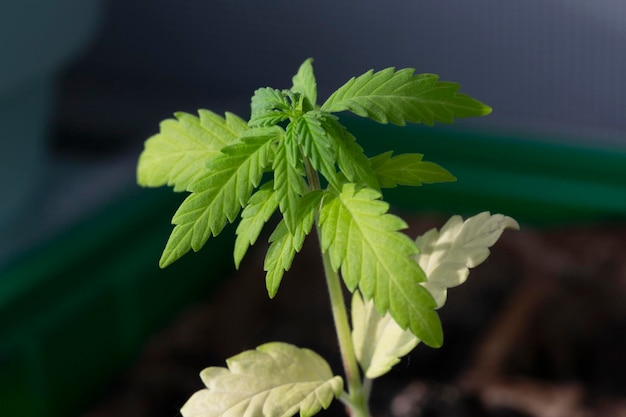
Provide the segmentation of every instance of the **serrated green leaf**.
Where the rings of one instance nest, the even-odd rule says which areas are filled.
[[[247,129],[247,123],[232,113],[227,113],[225,118],[207,110],[198,110],[199,117],[183,112],[175,113],[176,120],[172,119],[163,120],[160,125],[160,132],[148,139],[145,143],[145,147],[139,158],[137,169],[137,181],[141,186],[156,187],[164,185],[173,186],[175,192],[184,191],[198,176],[203,174],[207,160],[218,154],[222,148],[235,142]]]
[[[300,199],[296,216],[295,228],[291,232],[285,225],[284,220],[280,222],[268,240],[272,243],[271,244],[266,255],[264,263],[264,269],[266,272],[266,287],[270,298],[273,298],[277,293],[285,271],[289,271],[296,253],[300,251],[306,237],[310,232],[323,195],[323,191],[315,191],[307,194]]]
[[[357,143],[355,138],[338,120],[335,116],[328,114],[321,119],[323,128],[332,139],[336,149],[337,155],[337,162],[340,170],[350,182],[354,183],[367,185],[370,188],[379,189],[379,185],[369,159],[365,154],[363,150]]]
[[[356,356],[365,376],[370,379],[378,378],[386,373],[419,343],[419,339],[408,329],[404,330],[395,322],[389,313],[383,316],[378,313],[372,300],[364,301],[359,292],[355,291],[352,298],[351,310],[352,318],[352,338]]]
[[[298,203],[301,197],[306,191],[306,187],[303,176],[303,169],[300,161],[296,160],[297,165],[291,164],[291,159],[288,155],[293,152],[292,148],[298,145],[287,137],[277,145],[275,152],[275,157],[273,163],[275,197],[279,203],[279,207],[285,221],[285,224],[290,231],[294,231],[296,219],[296,213],[298,209]]]
[[[430,346],[441,346],[443,337],[438,314],[434,311],[435,303],[430,294],[419,284],[425,280],[424,273],[412,257],[418,250],[413,241],[398,230],[406,228],[406,223],[398,217],[387,213],[388,205],[380,199],[380,192],[366,188],[357,189],[354,184],[345,184],[340,194],[336,195],[330,194],[326,196],[320,213],[321,239],[322,250],[329,253],[332,267],[336,270],[341,269],[341,274],[348,288],[353,292],[358,287],[366,300],[373,299],[378,312],[384,315],[388,310],[394,319],[403,329],[408,327],[418,337]]]
[[[268,87],[264,87],[256,90],[251,100],[251,116],[248,125],[251,127],[259,127],[275,125],[289,118],[288,112],[291,107],[290,100],[284,92]]]
[[[181,409],[183,417],[290,417],[299,412],[301,417],[309,417],[328,407],[333,400],[343,393],[343,379],[339,376],[334,376],[327,362],[315,352],[284,343],[274,342],[261,345],[255,350],[246,351],[227,360],[227,368],[219,367],[211,367],[202,371],[201,377],[206,388],[193,394]]]
[[[380,123],[390,123],[402,126],[408,122],[432,125],[436,122],[451,123],[457,118],[485,115],[491,113],[491,108],[480,102],[464,94],[458,93],[459,85],[451,82],[439,82],[436,74],[414,74],[414,69],[408,68],[395,71],[395,68],[387,68],[378,72],[371,70],[360,76],[351,79],[331,95],[322,106],[321,110],[332,112],[350,111],[357,115],[369,118]]]
[[[334,187],[340,189],[340,182],[336,170],[337,155],[335,150],[336,146],[322,125],[322,122],[327,114],[316,111],[310,111],[295,120],[289,127],[293,131],[293,135],[301,146],[304,156],[308,157],[314,169],[320,173]]]
[[[166,245],[160,261],[160,266],[165,267],[179,258],[191,249],[198,251],[210,237],[219,234],[227,222],[233,222],[241,209],[249,199],[253,189],[259,184],[265,167],[270,163],[272,156],[272,144],[283,136],[283,129],[277,128],[261,128],[250,130],[242,138],[241,142],[223,148],[222,153],[208,162],[206,173],[189,186],[191,193],[183,202],[173,217],[172,222],[175,226]]]
[[[301,249],[304,239],[298,240],[294,234],[291,234],[283,221],[281,221],[273,233],[270,239],[271,244],[266,255],[264,262],[264,271],[266,271],[266,288],[270,298],[274,298],[277,292],[285,272],[289,270],[296,254]]]
[[[499,238],[505,229],[519,229],[518,223],[510,217],[499,214],[492,215],[488,212],[483,212],[464,221],[460,216],[452,216],[439,232],[434,228],[416,239],[416,244],[420,249],[420,253],[414,257],[425,272],[428,280],[422,284],[435,298],[438,308],[445,304],[448,289],[459,285],[466,281],[470,269],[483,262],[489,255],[489,249]]]
[[[419,154],[403,154],[392,157],[392,151],[378,155],[371,159],[372,168],[381,187],[386,188],[393,188],[398,185],[417,186],[424,184],[455,181],[456,179],[451,173],[434,163],[422,160],[423,155]]]
[[[293,85],[291,90],[300,94],[307,100],[309,109],[314,109],[316,105],[317,95],[317,85],[312,66],[313,60],[312,58],[307,58],[299,68],[298,73],[292,78]]]
[[[284,149],[283,150],[283,157],[287,157],[287,162],[294,167],[303,165],[303,160],[298,138],[296,136],[294,130],[295,122],[291,122],[287,125],[286,130],[285,137],[281,145]]]
[[[272,182],[268,182],[252,195],[241,214],[241,220],[236,230],[236,238],[234,248],[234,259],[236,267],[239,268],[240,263],[250,246],[254,245],[263,227],[269,220],[278,207],[278,202],[275,197]]]

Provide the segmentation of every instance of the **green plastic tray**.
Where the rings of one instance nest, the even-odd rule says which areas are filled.
[[[33,251],[0,272],[0,415],[28,417],[75,417],[97,398],[108,382],[133,359],[148,336],[167,321],[178,309],[210,291],[231,269],[232,227],[222,236],[210,240],[200,254],[190,254],[163,271],[158,268],[157,262],[170,230],[170,218],[183,196],[167,189],[151,190],[137,189],[65,234]],[[592,149],[535,141],[512,136],[461,133],[447,128],[391,127],[349,119],[347,124],[370,156],[393,148],[397,152],[417,152],[448,169],[460,179],[455,183],[428,185],[413,189],[404,187],[387,191],[386,197],[399,208],[407,210],[435,210],[448,214],[456,213],[469,214],[484,210],[509,214],[526,223],[549,224],[624,219],[626,215],[626,152]]]
[[[106,384],[132,360],[147,337],[166,322],[177,309],[208,292],[232,268],[229,259],[232,244],[227,236],[209,240],[203,253],[189,255],[165,270],[158,269],[158,260],[170,230],[170,218],[182,196],[173,194],[169,189],[142,190],[120,199],[90,220],[34,251],[0,272],[0,415],[51,417],[76,416],[101,393]]]
[[[561,138],[559,142],[504,134],[460,132],[449,126],[423,127],[400,127],[376,124],[350,118],[346,124],[357,138],[367,138],[361,142],[369,156],[394,148],[394,153],[415,152],[424,154],[424,159],[440,164],[457,177],[456,183],[426,185],[416,189],[398,188],[385,191],[386,199],[408,209],[436,210],[448,213],[470,214],[485,210],[508,214],[523,222],[537,224],[550,224],[623,219],[626,215],[626,149],[606,149],[569,145]]]

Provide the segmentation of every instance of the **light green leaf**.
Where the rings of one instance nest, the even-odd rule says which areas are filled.
[[[298,118],[288,126],[293,132],[294,136],[300,145],[305,156],[309,158],[312,166],[316,170],[327,179],[331,185],[338,189],[340,188],[340,184],[335,165],[337,160],[334,141],[328,135],[322,124],[323,119],[328,115],[317,111],[310,111]]]
[[[329,253],[332,267],[336,270],[341,269],[342,276],[348,288],[353,291],[358,287],[366,300],[373,299],[379,313],[384,314],[388,311],[398,324],[404,329],[409,327],[412,332],[430,346],[441,346],[443,337],[438,314],[434,311],[435,303],[431,296],[419,283],[425,281],[424,273],[412,257],[418,250],[414,242],[398,230],[406,228],[406,223],[398,217],[387,213],[388,205],[380,199],[381,195],[377,191],[366,188],[357,189],[354,184],[346,184],[339,195],[326,194],[320,214],[321,238],[322,250]]]
[[[289,164],[290,164],[294,167],[299,166],[303,166],[303,159],[298,138],[295,134],[295,130],[294,128],[295,122],[289,122],[285,130],[285,137],[281,144],[284,149],[282,150],[283,158],[286,157]]]
[[[301,417],[309,417],[328,407],[333,400],[343,393],[343,379],[339,376],[334,376],[327,362],[313,351],[284,343],[274,342],[261,345],[255,350],[246,351],[227,360],[227,368],[219,367],[210,367],[202,371],[201,377],[206,388],[194,393],[181,409],[182,417],[291,417],[299,411]]]
[[[414,257],[427,275],[428,281],[422,284],[435,298],[438,308],[445,304],[448,289],[459,285],[466,281],[470,269],[483,262],[489,256],[489,249],[499,238],[505,229],[519,229],[518,223],[510,217],[499,214],[492,215],[488,212],[483,212],[464,221],[460,216],[452,216],[439,232],[434,228],[416,239],[416,244],[420,249],[420,253]]]
[[[378,155],[370,160],[379,184],[384,188],[393,188],[398,185],[419,186],[424,183],[449,182],[457,180],[451,173],[434,163],[422,160],[423,155],[419,154],[403,154],[392,157],[392,151]]]
[[[269,220],[278,207],[278,203],[275,197],[272,182],[268,182],[252,195],[241,214],[241,220],[236,230],[236,239],[234,249],[234,259],[236,267],[239,268],[240,263],[250,246],[254,245],[263,227]]]
[[[285,224],[290,231],[294,231],[296,219],[296,213],[298,209],[298,202],[301,197],[306,191],[306,186],[303,176],[303,169],[300,161],[295,161],[297,165],[291,163],[292,158],[288,157],[290,152],[290,148],[297,147],[297,144],[290,140],[283,140],[277,146],[275,152],[275,157],[273,163],[275,197],[279,203],[279,207],[285,221]]]
[[[222,148],[235,142],[247,129],[247,123],[232,113],[227,113],[225,118],[207,110],[198,110],[199,117],[183,112],[175,113],[176,120],[172,119],[163,120],[160,125],[160,132],[147,140],[144,149],[139,158],[137,170],[137,181],[141,186],[156,187],[164,185],[173,186],[175,191],[184,191],[197,177],[205,172],[206,162],[212,157],[218,154]]]
[[[288,113],[291,107],[290,100],[284,92],[268,87],[264,87],[256,90],[251,100],[251,116],[248,125],[251,127],[258,127],[275,125],[280,122],[289,118]]]
[[[404,330],[395,322],[389,313],[381,316],[376,309],[372,300],[364,301],[359,292],[355,291],[352,298],[352,339],[358,361],[366,377],[370,379],[378,378],[386,373],[419,343],[419,339],[408,329]]]
[[[192,193],[185,199],[173,217],[172,222],[175,226],[166,245],[160,261],[160,267],[166,267],[192,249],[197,252],[205,243],[209,237],[219,234],[227,222],[233,222],[241,209],[247,202],[254,188],[258,186],[266,166],[270,163],[272,156],[272,144],[283,136],[283,129],[277,128],[261,128],[250,130],[242,137],[242,141],[222,149],[222,153],[208,161],[206,174],[198,179],[188,187]]]
[[[304,240],[296,241],[296,236],[290,233],[283,220],[278,225],[270,237],[271,244],[266,255],[264,262],[264,271],[266,271],[266,288],[271,299],[276,295],[285,272],[289,270],[296,253],[300,250]]]
[[[270,299],[276,295],[285,271],[289,271],[296,253],[300,251],[306,237],[310,232],[323,195],[323,191],[314,191],[306,194],[299,201],[294,230],[290,231],[286,226],[284,220],[279,223],[269,240],[271,244],[266,255],[264,263],[264,269],[266,272],[266,286]]]
[[[300,94],[307,99],[309,109],[314,109],[316,105],[317,95],[317,85],[312,66],[313,60],[312,58],[308,58],[300,67],[297,73],[292,79],[293,85],[291,90]]]
[[[333,141],[336,148],[338,167],[350,182],[367,185],[370,188],[379,189],[379,185],[369,159],[365,154],[363,150],[357,143],[355,138],[338,120],[335,116],[327,114],[322,120],[322,126]]]
[[[362,117],[368,117],[380,123],[390,123],[403,126],[408,122],[432,125],[436,122],[452,123],[456,118],[487,115],[491,112],[491,108],[480,102],[464,94],[458,93],[459,85],[455,83],[438,81],[439,76],[432,74],[414,74],[414,69],[409,68],[396,71],[391,67],[378,72],[371,70],[361,76],[351,79],[331,95],[321,108],[322,111],[333,112],[350,111]]]

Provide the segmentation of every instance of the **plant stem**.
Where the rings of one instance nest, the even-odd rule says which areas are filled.
[[[372,390],[373,380],[369,378],[364,378],[362,382],[362,391],[366,402],[369,402],[370,395]]]
[[[350,408],[352,417],[369,417],[369,411],[366,397],[361,382],[361,377],[351,336],[351,331],[341,285],[338,273],[332,268],[329,256],[327,252],[322,251],[322,257],[333,317],[337,335],[347,382],[350,401],[348,405]]]
[[[320,239],[320,248],[335,328],[339,344],[343,365],[348,387],[348,398],[344,398],[343,401],[349,409],[352,417],[370,417],[367,399],[369,392],[365,392],[362,385],[360,372],[352,340],[350,326],[340,278],[338,272],[333,269],[328,252],[323,250]],[[321,188],[318,174],[306,157],[304,161],[310,190],[317,190]],[[318,237],[322,236],[317,217],[315,223]]]

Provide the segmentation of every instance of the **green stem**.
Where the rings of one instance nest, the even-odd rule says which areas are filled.
[[[352,417],[369,417],[369,409],[361,381],[360,373],[352,340],[349,322],[341,285],[338,273],[333,269],[330,262],[330,258],[327,252],[322,251],[322,257],[333,317],[348,387],[348,392],[350,400],[348,404],[351,410]]]
[[[366,402],[369,402],[369,400],[372,388],[373,383],[373,379],[368,378],[364,378],[362,382],[362,391]]]
[[[348,387],[348,398],[342,399],[349,409],[352,417],[370,417],[367,399],[369,392],[365,392],[362,385],[360,372],[352,340],[350,326],[340,278],[338,272],[333,269],[328,252],[323,250],[320,238],[320,248],[333,318],[340,349],[343,365]],[[318,172],[312,167],[309,159],[304,159],[310,190],[317,190],[321,189]],[[322,235],[317,217],[316,226],[318,237]]]

